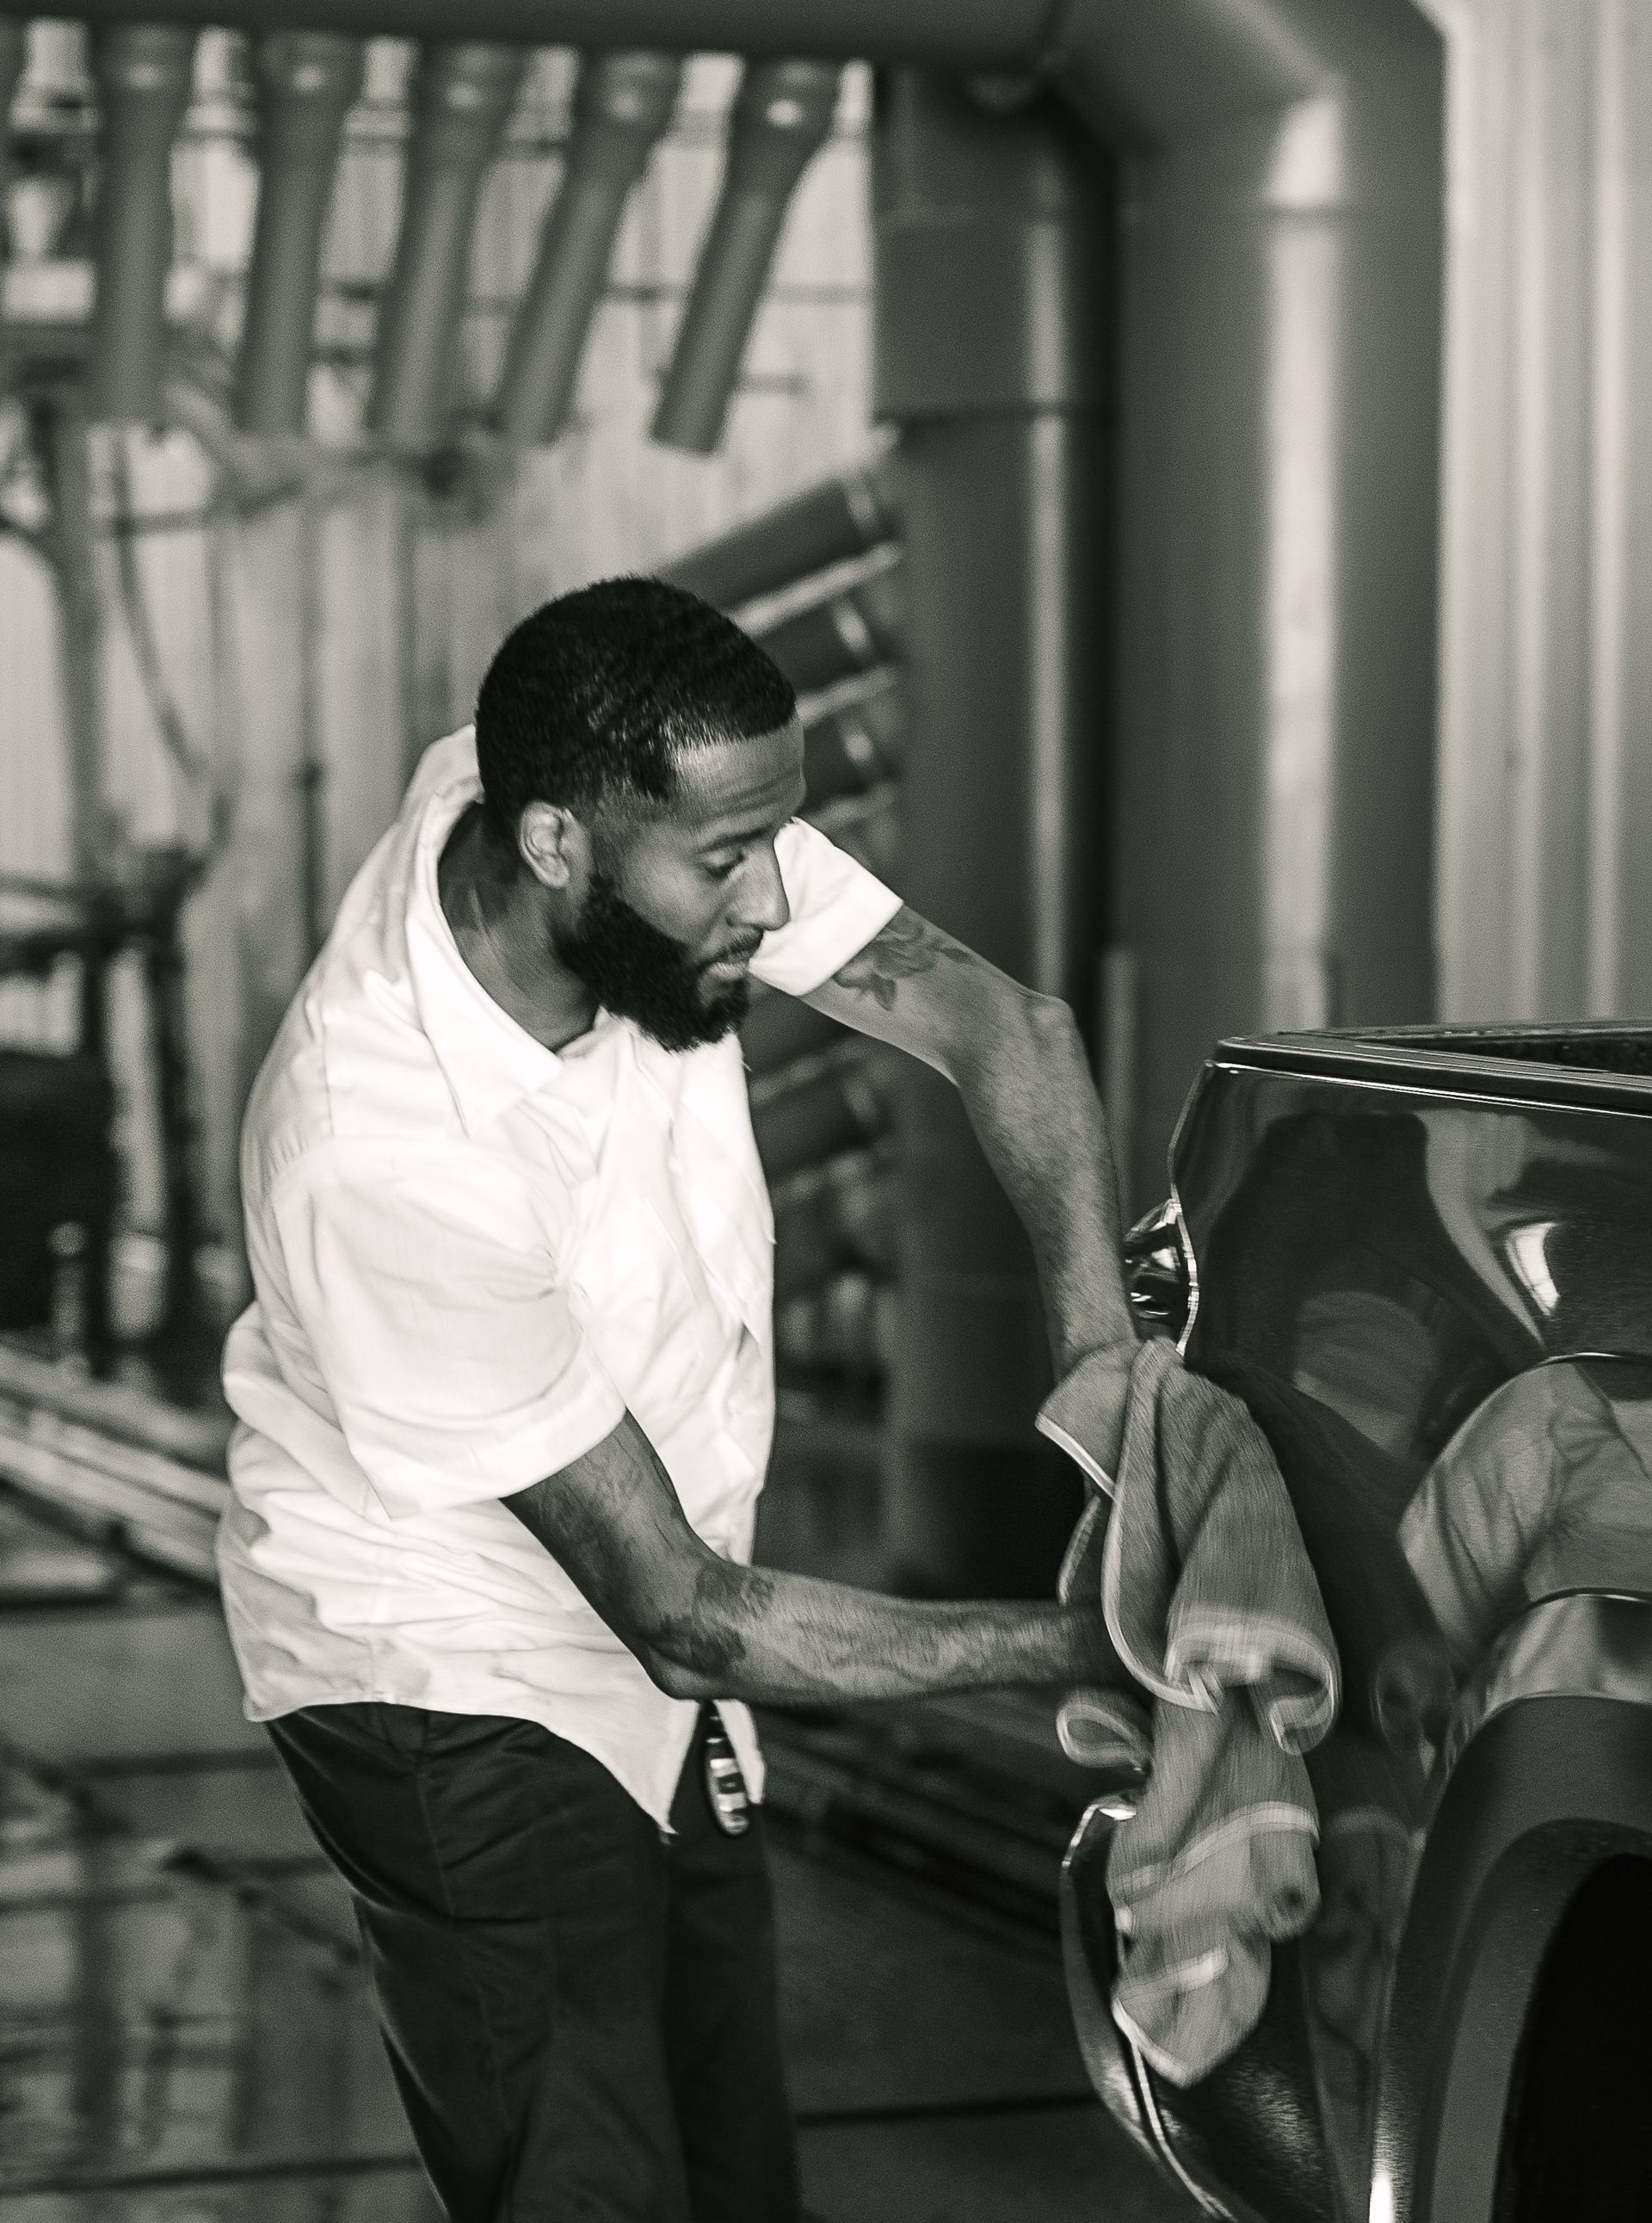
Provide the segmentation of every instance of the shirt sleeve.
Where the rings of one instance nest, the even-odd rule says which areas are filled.
[[[755,979],[795,997],[806,995],[820,986],[870,942],[901,908],[901,898],[863,866],[805,821],[793,820],[776,836],[776,853],[791,912],[789,923],[765,936],[750,967]]]
[[[561,1286],[555,1257],[531,1200],[507,1169],[464,1160],[377,1176],[337,1169],[282,1185],[272,1202],[292,1307],[351,1455],[392,1519],[413,1517],[509,1495],[563,1468],[610,1434],[624,1415],[625,1403],[600,1365]]]

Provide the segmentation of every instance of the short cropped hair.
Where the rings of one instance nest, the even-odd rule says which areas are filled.
[[[538,800],[586,812],[611,803],[669,803],[676,758],[700,746],[774,732],[795,711],[795,690],[774,662],[728,618],[692,594],[654,578],[629,576],[600,582],[547,601],[512,631],[493,658],[480,687],[474,728],[485,813],[492,829],[514,843],[523,808]]]

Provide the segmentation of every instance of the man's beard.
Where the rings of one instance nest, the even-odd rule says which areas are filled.
[[[557,958],[587,984],[605,1010],[631,1021],[669,1051],[685,1051],[723,1038],[744,1017],[750,1001],[750,978],[742,976],[713,996],[703,992],[701,971],[689,957],[684,945],[650,924],[620,896],[613,881],[600,869],[594,871],[579,927],[558,935],[554,945]]]

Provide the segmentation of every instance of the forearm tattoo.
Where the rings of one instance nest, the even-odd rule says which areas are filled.
[[[893,1006],[900,980],[932,972],[939,962],[968,965],[976,961],[973,953],[944,935],[916,915],[903,910],[859,953],[846,962],[834,977],[836,984],[853,993],[870,996],[886,1011]]]
[[[695,1581],[692,1608],[687,1614],[664,1618],[654,1635],[657,1648],[667,1659],[711,1681],[725,1678],[747,1659],[749,1624],[771,1609],[775,1594],[774,1577],[761,1570],[741,1567],[719,1560],[701,1567]]]

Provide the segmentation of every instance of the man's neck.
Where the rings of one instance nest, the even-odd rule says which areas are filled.
[[[468,969],[491,998],[533,1038],[555,1051],[588,1031],[595,1018],[595,1000],[586,984],[558,960],[545,930],[543,909],[515,858],[504,856],[488,835],[480,807],[473,803],[455,822],[438,860],[437,885],[442,910]]]

